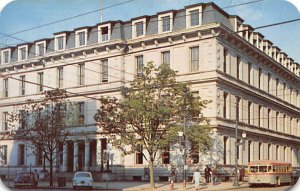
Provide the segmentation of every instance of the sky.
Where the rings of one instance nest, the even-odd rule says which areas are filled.
[[[100,15],[99,11],[94,11],[100,8],[100,0],[0,0],[0,47],[4,47],[8,45],[22,44],[44,38],[53,38],[53,33],[61,31],[72,30],[79,27],[86,26],[93,26],[100,22]],[[238,15],[243,19],[245,24],[250,24],[253,28],[274,23],[300,18],[300,13],[294,5],[286,0],[263,0],[251,4],[247,4],[240,6],[230,7],[239,4],[258,0],[103,0],[103,21],[114,20],[121,20],[126,21],[132,18],[144,15],[153,15],[161,11],[172,9],[180,9],[187,5],[204,2],[213,2],[222,8],[231,7],[223,10],[232,15]],[[300,21],[291,23],[257,30],[264,35],[266,39],[270,40],[291,58],[300,64]],[[88,12],[92,13],[59,22],[58,21]],[[56,23],[26,31],[24,30],[47,24],[52,22]],[[288,0],[292,2],[300,0]],[[9,3],[3,7],[3,3]],[[12,37],[6,36],[11,35]]]

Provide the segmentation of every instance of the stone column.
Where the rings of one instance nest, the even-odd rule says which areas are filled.
[[[74,155],[73,166],[73,170],[74,172],[78,170],[78,142],[76,141],[74,141]]]
[[[89,171],[90,163],[90,140],[86,139],[88,140],[85,140],[85,155],[84,159],[85,159],[84,163],[85,165],[84,167],[85,171]]]
[[[62,172],[67,172],[67,168],[68,154],[68,144],[66,143],[64,143],[63,148],[63,152],[62,150],[63,154],[63,162],[62,160],[63,163],[62,168]]]

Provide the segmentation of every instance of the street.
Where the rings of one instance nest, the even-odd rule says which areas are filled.
[[[293,187],[289,185],[288,186],[272,187],[265,186],[263,187],[244,187],[229,189],[227,189],[225,190],[234,191],[240,190],[245,191],[254,191],[252,190],[259,191],[286,191]],[[19,190],[26,191],[33,191],[31,190],[40,191],[45,190],[45,188],[32,189],[28,189],[24,188],[26,189],[12,189],[10,190],[17,191],[21,191]],[[208,188],[207,186],[203,186],[198,189],[199,190],[208,190],[212,191],[215,190],[213,187]],[[70,191],[74,189],[69,188],[62,188],[64,189],[58,188],[54,188],[50,190],[57,190],[57,191],[61,190],[66,191]],[[157,190],[165,191],[169,190],[169,189],[168,185],[167,187],[163,186],[165,187],[157,187]],[[141,189],[134,187],[132,189],[128,188],[127,187],[126,191],[134,190],[132,191],[143,190],[146,188],[141,188]],[[196,189],[192,188],[194,187],[188,186],[186,190],[189,190],[192,191]],[[182,190],[182,188],[176,188],[173,190]],[[101,190],[106,190],[102,188]],[[221,189],[216,189],[216,190],[220,190]],[[119,189],[114,189],[117,190]],[[86,188],[85,190],[87,190]]]

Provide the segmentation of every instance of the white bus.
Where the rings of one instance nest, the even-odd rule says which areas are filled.
[[[253,161],[249,163],[248,168],[249,186],[266,184],[264,185],[273,185],[278,186],[282,184],[291,184],[292,182],[292,167],[291,163],[271,160],[259,160],[257,161]]]

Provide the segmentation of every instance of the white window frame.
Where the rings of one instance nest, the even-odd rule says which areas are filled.
[[[61,88],[60,89],[64,88],[64,67],[58,67],[57,70],[57,88]],[[62,76],[60,76],[60,72],[62,69]]]
[[[110,41],[111,37],[111,23],[106,24],[98,25],[98,43],[105,42],[106,42]],[[103,40],[102,37],[102,33],[101,28],[106,28],[104,27],[108,27],[108,35],[107,40]]]
[[[171,13],[167,13],[158,15],[158,33],[165,33],[172,32],[173,30],[173,12],[169,12]],[[165,17],[170,17],[170,30],[168,31],[163,31],[163,18]]]
[[[2,60],[1,63],[4,64],[9,64],[11,59],[11,49],[3,49],[1,52],[1,56]],[[8,51],[8,60],[6,63],[5,60],[4,55],[6,51],[7,53]]]
[[[38,72],[37,75],[37,85],[38,83],[37,88],[37,92],[40,93],[44,91],[44,72]]]
[[[78,85],[81,86],[85,85],[85,71],[86,67],[85,63],[82,63],[78,64]]]
[[[28,45],[22,45],[24,46],[19,46],[18,49],[18,61],[23,61],[27,59],[28,59]],[[25,58],[22,59],[22,49],[24,49],[25,47]]]
[[[8,131],[8,118],[9,116],[7,111],[3,112],[2,113],[2,121],[3,129],[2,130],[3,132]]]
[[[196,6],[198,7],[194,7],[186,9],[186,28],[191,28],[200,26],[202,23],[202,6]],[[197,11],[198,9],[199,15],[199,24],[194,26],[191,26],[191,16],[190,12],[195,11]]]
[[[55,35],[55,45],[54,48],[55,46],[55,51],[62,51],[66,49],[66,34],[61,34],[59,35]],[[58,49],[58,39],[61,37],[63,37],[63,48],[62,49]]]
[[[75,42],[75,46],[78,47],[82,47],[87,45],[87,39],[88,29],[83,29],[75,31],[75,38],[76,36],[75,40],[76,38]],[[85,43],[82,45],[80,45],[80,40],[79,35],[80,33],[84,33],[84,37]]]
[[[35,56],[44,56],[46,53],[46,41],[43,41],[35,43]],[[38,54],[40,53],[40,47],[38,46],[42,45],[44,49],[43,48],[44,52],[43,50],[43,55]]]
[[[169,50],[165,50],[161,52],[161,64],[168,64],[170,67],[171,63],[171,51]],[[164,55],[165,53],[169,53],[169,63],[164,63]]]
[[[140,38],[145,36],[146,34],[146,18],[140,18],[142,19],[133,20],[132,23],[132,38]],[[143,35],[137,36],[136,35],[137,30],[136,29],[136,24],[139,23],[142,22],[143,24]]]

